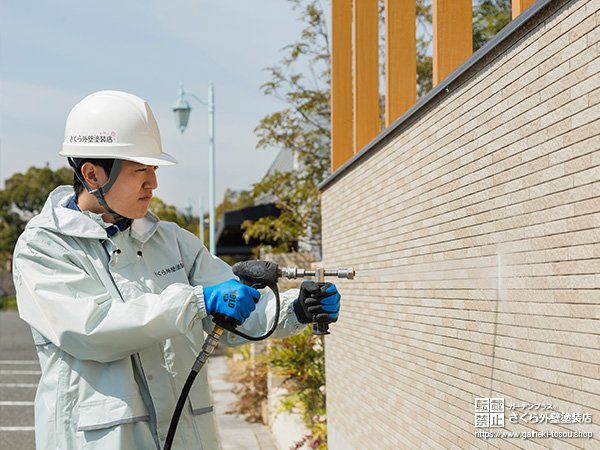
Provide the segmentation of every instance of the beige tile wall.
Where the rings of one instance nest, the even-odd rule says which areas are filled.
[[[323,200],[324,261],[329,265],[356,267],[357,279],[338,283],[343,294],[343,313],[326,342],[329,449],[572,448],[600,448],[600,0],[558,1],[532,19],[534,23],[459,81],[440,101],[324,189]],[[555,412],[592,413],[592,424],[553,424],[509,423],[510,405],[551,404]],[[475,397],[504,397],[506,428],[475,428]],[[592,431],[595,438],[484,439],[475,436],[475,431],[533,431]]]

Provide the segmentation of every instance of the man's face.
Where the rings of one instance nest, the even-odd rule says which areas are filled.
[[[158,184],[156,174],[157,167],[145,165],[131,161],[123,160],[121,166],[117,179],[113,185],[105,195],[105,199],[110,207],[116,212],[124,216],[132,219],[144,217],[147,212],[152,195],[153,190],[157,188]]]

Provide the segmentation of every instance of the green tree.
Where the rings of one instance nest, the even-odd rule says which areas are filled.
[[[24,173],[16,173],[5,181],[5,188],[0,191],[0,260],[10,262],[17,238],[23,231],[28,220],[40,212],[49,193],[58,186],[72,183],[73,177],[71,169],[65,167],[55,170],[54,171],[47,166],[41,168],[31,167]]]
[[[153,197],[150,202],[149,209],[151,211],[158,216],[161,220],[173,222],[177,224],[181,227],[197,235],[199,227],[197,218],[187,218],[177,210],[175,206],[166,203],[157,197]]]
[[[507,25],[512,20],[512,4],[511,0],[478,0],[474,7],[473,16],[473,50],[475,51],[479,49]]]
[[[262,118],[255,130],[258,137],[258,148],[276,147],[292,150],[299,170],[287,172],[276,172],[269,174],[253,186],[253,195],[257,198],[264,198],[273,200],[282,213],[279,217],[263,218],[253,223],[248,222],[244,225],[246,239],[256,238],[280,242],[277,250],[288,251],[294,249],[297,242],[303,240],[316,247],[320,247],[320,209],[317,185],[329,174],[330,160],[330,103],[329,40],[324,11],[321,2],[314,0],[289,0],[299,19],[304,25],[299,40],[283,49],[284,55],[279,65],[268,68],[272,79],[261,87],[264,93],[281,99],[288,107]]]
[[[260,240],[280,243],[274,251],[297,251],[297,241],[308,236],[319,237],[318,242],[315,238],[313,242],[320,244],[320,216],[319,193],[314,178],[307,174],[299,172],[276,172],[254,185],[254,195],[260,195],[268,192],[270,196],[280,211],[280,215],[276,217],[263,217],[254,222],[247,221],[242,225],[246,230],[244,235],[245,239],[256,238]]]
[[[428,92],[432,89],[432,80],[433,66],[431,53],[432,39],[432,11],[431,0],[417,0],[416,6],[417,28],[416,47],[417,67],[416,81],[417,83],[417,97],[419,98]]]
[[[237,191],[230,189],[226,189],[221,203],[216,207],[216,221],[222,220],[225,212],[231,211],[248,207],[254,205],[254,197],[250,191],[242,190]]]
[[[24,173],[15,173],[10,178],[5,181],[5,187],[2,191],[3,199],[3,204],[6,208],[11,206],[27,218],[29,218],[40,212],[46,200],[48,195],[52,190],[61,185],[68,185],[72,184],[73,178],[73,174],[72,170],[66,167],[60,168],[56,170],[52,170],[48,165],[41,168],[31,167]]]
[[[12,256],[15,244],[19,236],[23,230],[26,222],[16,213],[10,211],[3,207],[0,211],[0,273],[6,268],[6,263],[12,261]],[[4,205],[2,197],[0,194],[0,203]]]
[[[330,159],[330,67],[329,40],[323,5],[317,0],[289,0],[304,26],[298,41],[283,48],[284,56],[278,65],[268,68],[271,79],[261,87],[265,95],[271,95],[283,101],[288,106],[263,118],[255,129],[258,139],[258,148],[271,147],[290,149],[298,162],[298,170],[283,173],[277,172],[269,174],[253,187],[253,195],[258,198],[272,199],[283,213],[278,217],[267,217],[245,225],[245,236],[247,240],[254,238],[280,242],[276,250],[287,251],[295,249],[297,241],[304,240],[316,248],[320,247],[320,205],[317,185],[329,175]],[[417,0],[417,93],[419,98],[432,88],[431,26],[432,18],[432,0]],[[476,0],[474,7],[473,41],[475,50],[481,47],[509,22],[511,17],[511,0]]]
[[[299,20],[305,24],[299,40],[294,44],[284,47],[284,56],[279,65],[267,69],[271,75],[271,80],[262,86],[263,92],[282,100],[288,107],[263,118],[255,130],[258,137],[258,148],[269,147],[285,148],[293,151],[304,171],[313,173],[320,178],[329,170],[330,158],[329,151],[330,107],[329,103],[330,69],[329,39],[324,11],[319,0],[288,0],[299,14]]]
[[[252,188],[255,198],[265,198],[273,200],[281,211],[281,215],[277,217],[266,217],[254,222],[245,223],[245,239],[253,238],[280,243],[276,251],[295,251],[297,242],[302,240],[318,251],[321,243],[320,222],[320,200],[317,185],[330,174],[330,59],[328,29],[322,3],[316,0],[289,0],[304,26],[298,41],[283,48],[284,56],[278,65],[267,68],[272,78],[261,87],[264,93],[282,100],[288,107],[262,118],[255,130],[258,137],[258,148],[272,147],[290,149],[297,160],[298,170],[270,173]],[[426,53],[431,44],[431,0],[417,0],[417,13],[421,35],[418,41],[418,83],[420,96],[431,88],[431,56]]]

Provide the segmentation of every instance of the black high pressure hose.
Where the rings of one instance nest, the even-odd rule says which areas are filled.
[[[194,381],[199,372],[218,343],[220,337],[224,330],[221,326],[215,325],[214,329],[207,337],[201,351],[194,364],[185,382],[174,411],[170,424],[164,446],[164,450],[170,450],[172,445],[181,414]]]
[[[281,306],[279,293],[277,285],[278,267],[275,263],[264,261],[247,261],[233,265],[233,272],[240,278],[240,282],[258,289],[268,287],[273,291],[276,301],[276,308],[275,319],[269,331],[263,335],[257,337],[248,335],[235,329],[235,325],[213,317],[215,325],[212,332],[208,335],[200,352],[190,372],[182,389],[171,420],[164,446],[164,450],[171,450],[175,434],[183,408],[185,404],[190,390],[196,377],[216,347],[221,336],[225,330],[229,331],[245,339],[252,341],[259,341],[268,338],[275,330],[278,324]]]

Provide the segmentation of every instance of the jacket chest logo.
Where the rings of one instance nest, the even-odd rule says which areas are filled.
[[[182,260],[181,259],[178,263],[172,266],[156,270],[154,273],[156,277],[161,277],[166,275],[177,271],[183,269],[184,265]]]

